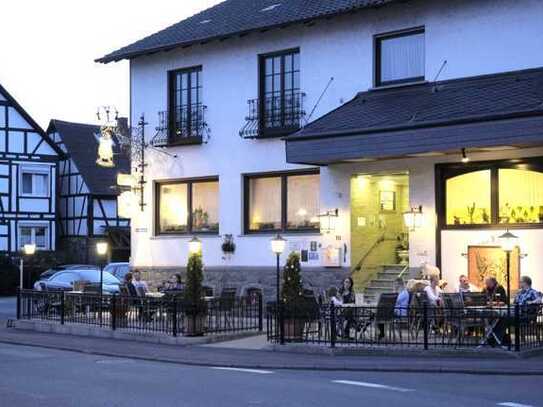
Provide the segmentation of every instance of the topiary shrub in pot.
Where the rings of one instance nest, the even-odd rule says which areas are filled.
[[[296,251],[289,254],[286,264],[284,267],[281,297],[283,308],[283,315],[284,323],[283,327],[285,339],[292,341],[299,341],[302,339],[304,326],[307,320],[307,314],[306,303],[303,296],[303,286],[301,276],[300,256]]]
[[[187,266],[187,273],[184,294],[184,311],[185,315],[184,324],[184,334],[187,336],[200,336],[204,334],[205,328],[205,324],[207,313],[207,306],[204,299],[203,278],[203,263],[201,253],[192,253],[189,258]]]

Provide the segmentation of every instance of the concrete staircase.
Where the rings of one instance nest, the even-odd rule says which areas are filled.
[[[369,282],[363,290],[364,299],[364,303],[369,304],[376,304],[380,294],[386,292],[392,292],[394,287],[393,288],[394,281],[400,274],[406,266],[402,265],[393,264],[391,265],[374,266],[381,268],[377,272],[376,277],[369,281]]]

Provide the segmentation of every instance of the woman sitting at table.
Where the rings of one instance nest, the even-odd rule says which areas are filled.
[[[441,306],[441,295],[442,291],[439,285],[439,277],[433,274],[430,278],[430,284],[424,288],[424,293],[425,291],[428,301],[428,305],[432,307],[436,307]]]
[[[340,291],[340,295],[341,301],[343,305],[350,304],[355,304],[355,294],[353,290],[354,283],[352,277],[348,277],[344,279],[342,288]],[[352,326],[355,322],[353,309],[345,308],[342,313],[344,320],[343,338],[350,338],[350,331]]]
[[[125,275],[123,284],[124,284],[126,288],[129,295],[129,296],[133,297],[137,297],[138,295],[137,291],[133,283],[133,276],[131,272],[129,272]]]

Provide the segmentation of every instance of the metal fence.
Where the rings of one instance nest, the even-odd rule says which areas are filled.
[[[413,348],[426,349],[499,347],[513,351],[518,351],[543,347],[543,305],[496,307],[435,308],[428,305],[398,309],[394,305],[385,307],[369,306],[355,306],[341,307],[330,304],[322,305],[306,303],[295,306],[278,306],[269,303],[266,310],[268,341],[278,343],[300,343],[317,344],[330,347],[354,347]]]
[[[79,324],[100,326],[115,330],[120,329],[138,332],[156,332],[174,336],[183,335],[192,335],[199,332],[210,334],[223,334],[263,330],[263,311],[261,298],[219,298],[208,300],[198,314],[190,312],[183,299],[175,296],[155,297],[133,297],[121,295],[102,295],[91,293],[74,293],[59,291],[48,291],[22,290],[18,292],[17,307],[17,319],[54,321],[60,324]]]

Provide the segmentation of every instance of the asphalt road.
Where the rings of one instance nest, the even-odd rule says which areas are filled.
[[[185,366],[175,364],[103,357],[71,352],[14,345],[0,344],[0,407],[45,406],[225,406],[279,406],[283,407],[296,406],[328,407],[335,406],[426,406],[543,406],[543,393],[541,389],[541,376],[484,376],[437,374],[420,374],[295,371],[251,370]]]
[[[0,321],[10,319],[14,319],[16,316],[16,297],[0,297]]]

